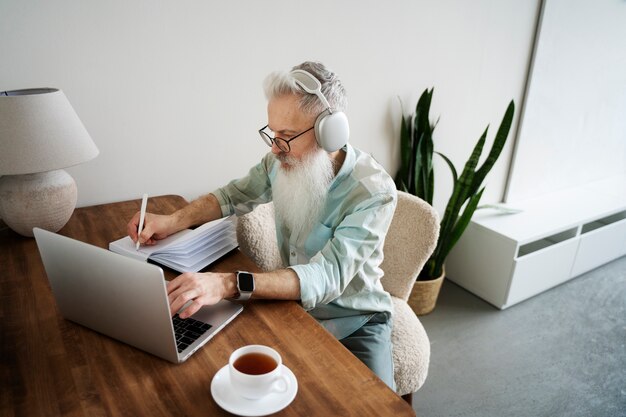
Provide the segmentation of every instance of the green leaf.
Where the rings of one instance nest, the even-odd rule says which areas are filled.
[[[453,193],[450,200],[444,216],[448,215],[447,212],[450,211],[450,218],[456,219],[456,217],[461,207],[470,195],[475,193],[477,190],[472,189],[473,179],[475,174],[474,170],[478,163],[486,138],[488,127],[487,127],[479,139],[466,163],[462,172],[455,183],[459,188],[455,187],[456,193]]]
[[[476,181],[482,182],[497,160],[506,142],[512,123],[515,108],[514,101],[511,100],[496,134],[492,147],[485,161],[481,167],[477,172]]]
[[[442,157],[449,167],[451,171],[453,179],[453,183],[456,183],[457,181],[457,172],[452,162],[448,157],[443,154],[439,152],[435,152],[441,157]]]
[[[401,134],[400,148],[401,158],[401,164],[399,173],[399,177],[406,183],[410,161],[411,152],[410,139],[410,133],[406,117],[402,117],[400,134]]]
[[[472,195],[463,212],[457,221],[449,240],[446,248],[443,248],[442,253],[443,259],[445,259],[451,250],[456,244],[467,227],[476,209],[484,191],[484,187],[476,194]]]

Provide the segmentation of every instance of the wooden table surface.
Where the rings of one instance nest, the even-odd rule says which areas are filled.
[[[249,344],[265,344],[280,351],[285,365],[293,371],[298,381],[298,392],[294,401],[276,416],[414,416],[412,408],[392,391],[326,331],[295,302],[254,301],[246,303],[243,311],[237,318],[183,364],[173,364],[61,318],[56,306],[34,239],[21,236],[8,229],[0,228],[0,416],[17,416],[213,416],[230,415],[216,404],[210,393],[210,383],[217,371],[226,364],[230,353],[238,347]],[[109,242],[124,236],[126,223],[140,207],[140,200],[123,202],[76,209],[70,221],[59,233],[106,248]],[[258,270],[254,264],[239,251],[235,251],[211,267],[214,271]],[[147,210],[157,213],[169,213],[185,204],[185,200],[177,195],[150,198]]]

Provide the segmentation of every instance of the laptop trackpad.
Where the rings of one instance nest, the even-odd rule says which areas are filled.
[[[190,317],[192,318],[207,323],[215,327],[220,327],[233,318],[233,314],[237,313],[244,308],[240,305],[226,300],[222,300],[214,305],[208,306],[204,306],[197,312]],[[183,307],[182,311],[186,307]]]

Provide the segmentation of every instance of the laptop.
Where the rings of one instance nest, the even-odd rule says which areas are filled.
[[[163,270],[158,266],[123,256],[101,248],[38,228],[33,228],[34,234],[56,303],[64,318],[174,363],[182,363],[235,318],[244,309],[241,305],[224,300],[213,306],[206,306],[186,320],[171,316]]]

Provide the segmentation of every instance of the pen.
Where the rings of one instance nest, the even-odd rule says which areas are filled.
[[[136,250],[138,250],[140,246],[139,237],[139,235],[142,231],[145,218],[147,203],[148,196],[147,194],[143,194],[142,202],[141,206],[140,215],[140,219],[138,227],[138,239],[136,243]]]

